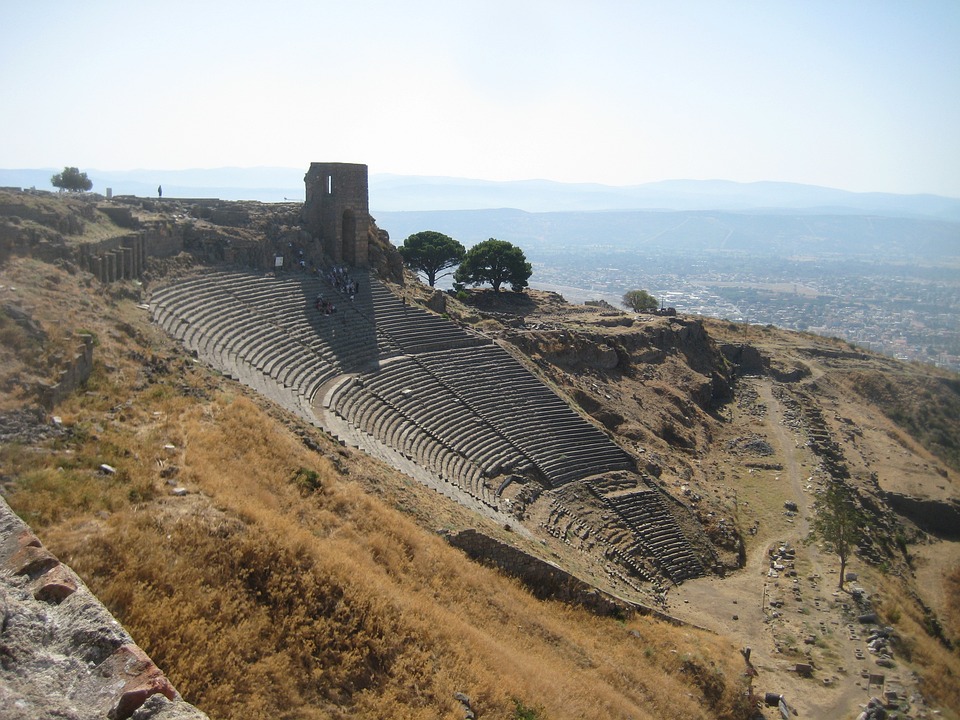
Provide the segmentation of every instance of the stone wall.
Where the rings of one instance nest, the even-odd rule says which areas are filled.
[[[446,536],[447,542],[462,550],[473,560],[493,566],[506,574],[521,580],[538,599],[553,599],[580,605],[600,615],[617,615],[634,612],[644,615],[652,615],[676,625],[679,621],[652,608],[607,594],[572,575],[558,566],[469,528]]]
[[[732,364],[738,376],[749,375],[765,375],[765,367],[763,358],[758,350],[752,345],[742,344],[724,344],[720,346],[720,350],[726,360]]]
[[[144,269],[148,253],[147,246],[142,233],[133,233],[99,242],[82,245],[79,251],[79,261],[82,268],[90,272],[102,282],[107,283],[119,280],[139,278]]]
[[[154,223],[143,224],[140,231],[144,242],[146,257],[170,258],[184,251],[184,236],[182,226],[159,221]]]
[[[87,333],[79,335],[81,343],[76,352],[59,373],[59,380],[53,384],[42,384],[38,386],[39,403],[47,410],[52,410],[64,398],[69,395],[89,378],[93,365],[93,337]]]
[[[97,208],[110,218],[117,226],[128,229],[139,229],[139,221],[133,214],[131,208],[109,204],[102,204]]]
[[[170,258],[185,250],[184,234],[181,226],[162,221],[141,223],[131,216],[134,232],[95,243],[88,243],[79,247],[79,265],[105,283],[128,279],[136,279],[142,276],[148,258]],[[129,208],[119,207],[108,213],[112,218],[115,213],[122,219],[130,213]]]
[[[0,497],[0,608],[3,617],[0,632],[0,717],[33,720],[44,718],[110,718],[114,720],[206,720],[207,715],[184,701],[168,679],[71,569],[46,550],[31,530]]]

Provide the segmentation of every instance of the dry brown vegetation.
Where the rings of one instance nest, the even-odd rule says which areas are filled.
[[[947,630],[948,637],[954,642],[960,642],[960,566],[951,572],[944,580],[946,603],[946,610],[944,614],[944,624]]]
[[[884,574],[879,581],[881,585],[879,610],[882,620],[896,628],[898,653],[905,659],[923,668],[921,687],[925,695],[954,713],[960,712],[960,652],[951,642],[940,625],[940,619],[925,606],[915,590],[900,578]],[[956,568],[947,579],[948,592],[953,591],[952,599],[948,601],[952,609],[952,613],[956,611],[956,592],[960,587],[960,568]],[[947,617],[956,620],[956,616],[952,614]]]
[[[605,717],[665,717],[700,717],[698,694],[718,716],[734,717],[741,704],[738,659],[723,640],[641,619],[624,624],[533,599],[526,591],[486,569],[465,561],[456,551],[367,495],[289,435],[271,427],[270,419],[247,399],[199,404],[177,417],[167,416],[162,429],[183,448],[181,480],[208,495],[217,507],[174,500],[116,514],[79,544],[67,534],[64,556],[80,574],[92,578],[102,597],[191,701],[221,717],[338,717],[347,708],[351,717],[432,717],[456,711],[454,693],[470,694],[480,715],[507,717],[515,700],[545,709],[548,717],[585,717],[601,707]],[[296,481],[303,469],[316,474],[312,493]]]
[[[880,407],[886,415],[948,464],[953,469],[960,470],[960,440],[955,432],[955,423],[960,414],[960,381],[953,374],[929,372],[919,378],[905,373],[893,376],[859,372],[851,375],[849,382],[855,392]]]

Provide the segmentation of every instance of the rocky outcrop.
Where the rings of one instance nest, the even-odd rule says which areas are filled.
[[[616,349],[611,346],[602,335],[586,332],[576,332],[568,330],[536,330],[514,331],[505,332],[503,338],[520,349],[526,355],[537,358],[570,371],[579,371],[588,368],[610,371],[614,369],[621,363]]]
[[[381,279],[402,286],[405,282],[403,261],[396,247],[391,243],[388,232],[377,227],[373,218],[370,220],[370,235],[367,248],[369,265]]]
[[[78,334],[80,342],[72,358],[59,370],[57,382],[50,384],[44,383],[39,385],[37,389],[41,405],[46,409],[51,410],[78,387],[82,385],[88,380],[93,368],[93,359],[94,337],[89,334]]]
[[[70,568],[59,562],[0,497],[0,716],[28,720],[44,718],[167,720],[206,720],[206,715],[184,701],[164,675]]]
[[[728,343],[720,346],[721,352],[727,361],[733,365],[738,375],[762,375],[765,369],[762,355],[755,347],[745,344],[734,344]]]
[[[925,531],[943,538],[954,540],[960,539],[960,502],[954,499],[942,500],[914,497],[898,493],[883,493],[886,500],[894,510],[908,518]]]

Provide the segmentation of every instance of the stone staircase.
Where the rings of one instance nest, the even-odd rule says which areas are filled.
[[[677,583],[690,578],[703,576],[704,569],[659,494],[653,490],[642,490],[603,496],[594,489],[599,498],[619,516],[626,525],[632,529],[637,542],[632,554],[653,558],[669,578]]]

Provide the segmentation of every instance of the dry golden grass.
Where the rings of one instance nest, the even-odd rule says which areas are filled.
[[[128,431],[130,483],[157,471],[148,462],[167,442],[178,447],[179,480],[202,494],[117,509],[97,533],[89,532],[88,513],[77,513],[77,522],[47,527],[47,542],[85,578],[189,700],[217,717],[394,717],[417,718],[458,717],[457,691],[469,694],[480,717],[514,717],[518,708],[535,710],[534,717],[744,718],[740,656],[721,638],[639,617],[623,624],[554,603],[539,602],[516,583],[477,565],[394,510],[369,497],[246,398],[225,396],[206,402],[185,402],[183,397],[161,399],[139,419],[155,419],[151,426]],[[297,479],[315,472],[314,492]],[[21,506],[32,492],[25,489],[12,499]]]
[[[960,567],[956,567],[946,577],[944,581],[946,604],[943,620],[946,633],[955,643],[960,643]]]

